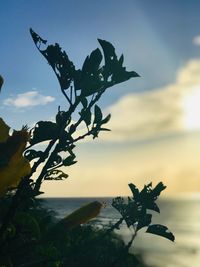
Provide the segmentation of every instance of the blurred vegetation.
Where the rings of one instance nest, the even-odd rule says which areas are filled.
[[[11,131],[10,127],[0,117],[0,266],[50,266],[66,266],[70,267],[99,266],[128,266],[144,266],[140,258],[128,252],[140,228],[147,227],[146,232],[162,236],[174,242],[174,235],[164,226],[151,224],[152,214],[148,211],[160,212],[155,200],[166,187],[160,182],[154,189],[150,183],[140,191],[133,184],[129,184],[133,196],[126,199],[120,197],[113,199],[112,206],[122,215],[118,222],[99,228],[98,224],[88,222],[97,216],[101,211],[103,204],[97,201],[89,203],[58,221],[53,211],[44,208],[41,201],[36,197],[44,193],[40,190],[43,180],[62,180],[68,177],[66,169],[77,162],[75,148],[79,140],[89,137],[97,138],[102,131],[110,131],[104,126],[109,122],[111,115],[104,115],[97,103],[108,88],[140,75],[133,71],[127,71],[123,64],[124,58],[122,54],[118,59],[113,45],[105,40],[98,40],[102,50],[96,49],[86,58],[81,69],[76,69],[73,63],[57,43],[53,45],[47,45],[47,42],[31,29],[30,33],[37,48],[46,59],[57,77],[61,91],[66,100],[66,110],[61,110],[60,105],[54,121],[39,121],[31,130],[24,126],[18,131]],[[126,243],[113,231],[120,228],[122,221],[126,223],[127,227],[133,230],[130,242]],[[0,90],[3,84],[3,79],[0,75]]]

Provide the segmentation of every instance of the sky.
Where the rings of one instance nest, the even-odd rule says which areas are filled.
[[[163,195],[167,197],[185,194],[197,194],[200,190],[200,172],[199,168],[200,146],[200,2],[195,0],[152,0],[126,0],[122,1],[116,0],[103,1],[60,0],[8,1],[2,0],[0,12],[0,28],[1,32],[0,55],[1,62],[0,73],[4,78],[5,82],[0,96],[0,115],[13,129],[19,129],[27,123],[31,128],[38,120],[52,120],[55,116],[59,105],[64,109],[67,104],[59,90],[58,82],[52,71],[43,57],[38,52],[34,45],[29,32],[30,27],[50,43],[59,43],[77,67],[81,67],[86,56],[93,50],[99,46],[97,38],[104,39],[114,44],[118,55],[124,54],[124,64],[128,70],[133,70],[140,74],[141,78],[133,79],[109,89],[104,95],[99,103],[105,114],[111,113],[112,117],[108,127],[113,131],[101,134],[97,140],[88,139],[78,145],[76,151],[78,163],[65,170],[69,174],[69,178],[62,182],[44,182],[42,189],[47,197],[108,196],[129,195],[128,183],[133,183],[140,187],[152,181],[154,185],[161,180],[168,186]]]

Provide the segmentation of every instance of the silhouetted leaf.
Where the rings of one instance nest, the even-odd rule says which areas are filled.
[[[62,180],[68,178],[68,175],[64,173],[64,172],[60,170],[54,169],[55,170],[51,170],[46,173],[44,177],[44,180]]]
[[[56,42],[55,45],[50,45],[44,50],[43,51],[40,47],[41,42],[46,45],[46,41],[45,41],[37,34],[31,29],[30,32],[32,36],[34,42],[37,47],[41,53],[47,60],[49,64],[50,64],[56,75],[60,84],[61,89],[63,90],[68,89],[70,85],[74,78],[76,70],[73,64],[69,59],[65,51],[62,51],[61,47]]]
[[[71,120],[71,116],[69,116],[69,113],[64,111],[59,111],[56,116],[56,122],[58,125],[63,127],[64,125],[66,126],[70,124]]]
[[[91,56],[87,56],[83,64],[82,71],[82,75],[87,75],[91,76],[96,75],[98,70],[99,70],[100,64],[102,60],[102,55],[100,49],[96,48],[90,55]]]
[[[27,150],[26,150],[24,154],[24,157],[30,161],[36,158],[40,158],[43,154],[43,152],[42,151],[38,151],[31,149]]]
[[[138,219],[137,230],[139,230],[144,227],[148,226],[151,222],[152,216],[152,214],[150,214],[146,213],[145,207],[144,209],[142,206],[142,210],[138,212]]]
[[[51,140],[57,138],[59,132],[59,128],[57,124],[53,122],[47,121],[39,121],[36,125],[33,131],[33,135],[30,141],[30,144],[33,145],[44,141]]]
[[[91,109],[86,109],[85,111],[84,109],[80,112],[80,116],[81,115],[83,120],[86,124],[88,127],[91,123],[91,120],[92,114],[90,110]]]
[[[63,165],[65,166],[69,166],[74,164],[78,161],[74,161],[75,157],[75,155],[71,155],[69,156],[65,159],[63,161]]]
[[[0,92],[2,87],[4,81],[3,77],[0,75]]]
[[[108,114],[101,122],[101,124],[105,124],[110,121],[111,117],[111,114]]]
[[[94,110],[94,125],[95,123],[98,124],[101,122],[103,114],[102,116],[102,112],[98,105],[95,105]]]
[[[135,200],[138,201],[139,195],[139,190],[138,189],[134,184],[130,183],[129,185],[129,189],[130,188],[132,193]]]
[[[86,97],[82,97],[84,98],[81,98],[81,102],[83,106],[84,109],[86,109],[88,105],[88,102]]]
[[[176,240],[175,239],[174,235],[171,233],[167,227],[162,225],[156,224],[152,225],[150,225],[147,230],[146,232],[149,233],[156,235],[158,235],[168,239],[172,241]]]
[[[62,157],[59,155],[55,155],[52,162],[48,165],[48,168],[51,168],[56,166],[61,163],[62,163]]]
[[[111,86],[115,84],[120,83],[134,77],[139,77],[139,76],[136,72],[132,71],[128,72],[125,67],[122,66],[124,58],[122,54],[120,58],[118,61],[117,55],[116,55],[114,46],[110,43],[104,40],[98,39],[99,42],[102,48],[104,53],[105,63],[103,70],[104,81],[107,81],[110,85]]]

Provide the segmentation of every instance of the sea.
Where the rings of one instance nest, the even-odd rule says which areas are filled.
[[[145,262],[148,266],[159,267],[200,267],[200,199],[196,198],[169,198],[158,201],[161,212],[158,214],[153,212],[153,218],[152,223],[162,224],[168,227],[171,232],[175,235],[175,243],[162,237],[153,235],[145,232],[146,229],[139,231],[130,250],[131,253],[141,254]],[[112,206],[112,198],[45,198],[43,202],[44,206],[55,211],[58,218],[62,218],[69,214],[78,208],[85,204],[96,200],[106,204],[97,219],[101,224],[109,224],[109,222],[114,222],[118,220],[120,215],[118,213]],[[120,235],[124,242],[128,242],[131,238],[131,232],[124,223],[120,229],[115,232]]]

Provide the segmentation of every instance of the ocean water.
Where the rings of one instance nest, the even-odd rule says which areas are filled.
[[[162,200],[158,203],[161,211],[160,214],[153,213],[153,223],[159,223],[165,225],[174,233],[176,240],[172,242],[164,238],[147,233],[143,230],[139,231],[131,250],[142,254],[145,261],[147,263],[151,266],[158,267],[200,267],[200,199],[169,199],[165,200]],[[119,218],[119,214],[117,212],[111,205],[111,198],[100,198],[96,199],[92,198],[46,198],[43,205],[56,211],[59,218],[62,218],[81,206],[94,200],[98,200],[106,203],[106,207],[102,211],[98,218],[102,223],[109,223],[109,221],[115,221]],[[116,232],[127,242],[130,240],[131,236],[130,230],[123,223],[121,230]]]

